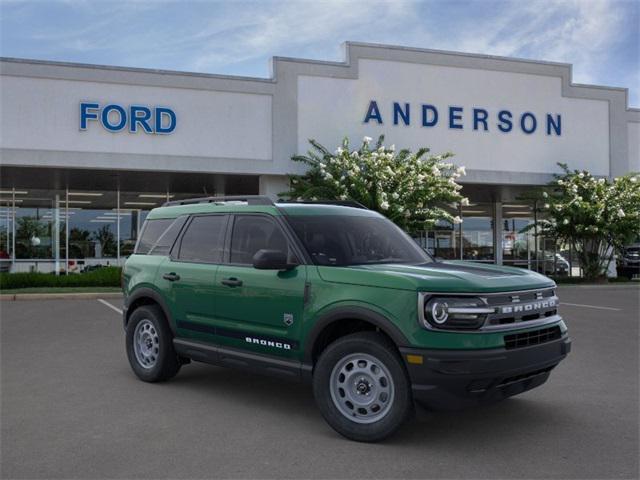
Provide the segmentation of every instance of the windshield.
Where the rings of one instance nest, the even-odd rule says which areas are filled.
[[[404,263],[419,264],[433,261],[428,254],[419,247],[408,235],[386,218],[369,216],[319,215],[287,216],[295,232],[314,261],[317,265],[342,266],[393,263]]]

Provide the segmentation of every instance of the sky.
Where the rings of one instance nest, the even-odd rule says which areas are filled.
[[[142,0],[130,2],[90,0],[0,0],[0,56],[260,77],[270,77],[269,58],[279,56],[340,61],[344,59],[341,45],[345,40],[516,57],[573,64],[573,83],[628,87],[630,106],[640,107],[640,0],[527,0],[505,1],[484,0],[464,1],[353,0],[277,1],[196,1]]]

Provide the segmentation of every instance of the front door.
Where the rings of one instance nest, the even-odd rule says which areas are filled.
[[[290,242],[281,225],[273,218],[264,214],[235,215],[231,229],[228,257],[218,270],[216,276],[216,318],[218,341],[223,344],[273,355],[296,357],[300,351],[299,338],[303,318],[306,267],[302,264],[288,271],[259,270],[252,267],[253,257],[258,250],[265,249],[284,251],[292,262],[297,261]]]
[[[214,328],[215,288],[216,273],[221,262],[228,215],[198,215],[191,218],[185,228],[185,232],[173,249],[171,257],[161,264],[158,273],[159,280],[162,284],[171,309],[172,316],[176,324],[178,336],[210,342],[214,340],[215,326]]]

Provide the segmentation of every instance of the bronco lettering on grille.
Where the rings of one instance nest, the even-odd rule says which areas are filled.
[[[549,299],[549,300],[533,302],[519,305],[514,305],[504,306],[500,307],[500,313],[504,314],[515,313],[533,312],[536,311],[549,308],[552,308],[556,306],[556,299]]]

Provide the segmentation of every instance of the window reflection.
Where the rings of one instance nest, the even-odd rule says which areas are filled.
[[[120,193],[120,211],[121,215],[120,230],[120,255],[123,262],[128,256],[132,254],[139,236],[142,227],[147,216],[151,209],[159,207],[167,201],[174,198],[176,194],[168,194],[165,192],[132,192],[124,191]]]
[[[190,182],[186,191],[168,192],[169,188],[162,191],[119,191],[116,187],[106,190],[93,190],[76,187],[65,189],[4,188],[0,190],[0,272],[38,271],[42,272],[73,273],[86,271],[103,266],[122,265],[128,256],[132,254],[143,224],[149,212],[171,200],[180,200],[208,195],[212,188],[208,180],[204,180],[202,185],[194,185]],[[227,185],[231,194],[258,194],[258,177],[241,177],[237,181],[231,180]]]
[[[495,258],[494,249],[494,229],[493,208],[493,204],[471,204],[462,208],[462,237],[463,259],[468,260],[488,262],[493,262]]]
[[[59,232],[64,229],[65,215],[60,212],[61,200],[63,201],[65,192],[41,190],[31,190],[28,195],[21,198],[16,198],[15,225],[15,258],[20,259],[35,259],[50,262],[55,258]]]
[[[433,231],[427,233],[427,249],[432,255],[438,259],[446,259],[448,260],[459,259],[459,248],[458,246],[459,230],[458,226],[450,222],[442,221],[437,222]]]
[[[12,255],[13,257],[13,211],[11,202],[0,199],[0,272],[6,272],[10,270]]]
[[[510,265],[531,268],[532,264],[536,259],[536,241],[533,229],[529,227],[534,223],[533,207],[525,203],[506,203],[502,205],[503,230],[502,235],[503,262]]]

